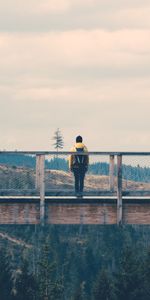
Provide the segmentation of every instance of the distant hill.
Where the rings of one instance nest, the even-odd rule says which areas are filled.
[[[0,165],[0,190],[8,189],[26,190],[31,189],[35,189],[35,168],[31,168],[23,166],[12,166]],[[70,191],[74,191],[74,179],[73,175],[69,172],[61,170],[54,170],[46,169],[45,176],[45,182],[46,190],[55,191],[57,192],[66,190]],[[85,191],[90,191],[109,190],[109,175],[103,175],[87,173],[85,181]],[[127,180],[123,179],[123,190],[150,190],[150,183],[142,182],[131,180]],[[115,190],[117,187],[117,179],[115,176]]]
[[[31,168],[35,169],[36,161],[35,156],[31,155],[26,155],[17,153],[15,154],[11,154],[3,153],[1,154],[0,155],[0,165],[5,165],[13,167],[24,167]],[[142,182],[149,183],[150,181],[150,167],[133,166],[129,165],[123,165],[123,177],[125,180],[129,180],[138,182]],[[46,169],[53,170],[57,170],[68,171],[68,163],[67,159],[53,157],[51,160],[46,159],[45,163]],[[106,162],[96,162],[89,165],[89,173],[95,175],[101,175],[108,176],[109,174],[109,164]],[[115,165],[115,176],[117,172],[117,167]]]
[[[146,167],[136,166],[127,165],[123,164],[123,177],[125,180],[129,180],[138,182],[142,182],[149,183],[150,181],[150,167]],[[109,175],[109,164],[104,162],[98,162],[91,164],[89,168],[90,173],[97,175]],[[117,173],[117,167],[115,164],[115,176]]]
[[[3,153],[1,154],[0,155],[0,165],[15,166],[22,166],[30,168],[35,168],[36,162],[36,157],[33,155],[26,155],[18,153],[14,154],[8,154]],[[66,171],[68,170],[68,165],[67,160],[60,158],[53,158],[50,160],[46,159],[45,164],[46,168],[49,169],[58,169]]]

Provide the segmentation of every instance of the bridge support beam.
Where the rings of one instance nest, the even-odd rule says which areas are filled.
[[[37,154],[36,159],[36,188],[38,192],[39,190],[40,196],[40,222],[43,227],[45,223],[45,155],[43,155]]]
[[[109,175],[109,181],[110,191],[114,191],[114,155],[110,155],[110,160]]]
[[[118,155],[117,158],[117,223],[118,225],[122,225],[122,155]]]

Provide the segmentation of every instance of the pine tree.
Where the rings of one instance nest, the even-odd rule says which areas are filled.
[[[63,148],[64,144],[63,137],[59,128],[55,131],[53,139],[54,141],[53,145],[54,147],[57,151],[58,153],[58,150]]]
[[[140,276],[140,262],[138,261],[137,254],[137,252],[135,256],[135,252],[132,247],[128,247],[123,250],[121,257],[120,265],[119,270],[116,277],[117,281],[116,287],[117,291],[117,299],[122,300],[127,300],[125,299],[132,300],[136,300],[141,299],[140,296],[141,284],[142,284]]]
[[[0,299],[3,300],[11,300],[12,298],[11,291],[12,293],[12,286],[11,273],[9,267],[9,263],[3,251],[1,251],[0,254]]]
[[[82,282],[79,286],[75,292],[75,295],[73,300],[82,300],[87,299],[85,292],[85,282]]]
[[[59,163],[58,154],[59,149],[63,149],[64,144],[63,137],[59,128],[55,131],[53,139],[54,141],[53,145],[56,150],[57,150],[57,154],[55,159],[56,161],[56,169],[60,168],[59,167]]]
[[[97,278],[96,283],[95,281],[95,286],[93,288],[93,299],[96,300],[101,300],[99,299],[106,300],[111,300],[116,299],[115,290],[115,288],[113,280],[110,276],[109,272],[107,270],[103,269],[102,269]]]
[[[36,298],[36,288],[37,288],[34,276],[31,274],[29,274],[28,267],[28,263],[25,259],[21,268],[18,273],[18,275],[16,279],[15,286],[16,294],[14,299],[17,300],[27,300],[25,299],[31,300],[35,300]]]
[[[47,241],[43,247],[41,255],[43,255],[42,256],[39,263],[39,274],[38,278],[39,296],[38,300],[55,300],[62,299],[62,296],[63,288],[59,279],[55,278],[56,262],[53,260],[52,254],[50,251],[48,244],[48,242]]]
[[[150,299],[150,251],[148,251],[147,256],[145,259],[144,263],[142,265],[140,270],[141,272],[140,271],[140,276],[142,284],[141,299],[148,300]]]

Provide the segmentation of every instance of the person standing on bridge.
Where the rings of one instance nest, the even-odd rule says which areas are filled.
[[[71,152],[77,152],[80,154],[76,155],[73,155],[73,154],[69,156],[69,167],[70,171],[74,173],[75,181],[75,192],[76,196],[82,197],[83,195],[84,183],[85,175],[88,169],[89,160],[89,156],[87,155],[81,155],[80,153],[87,152],[88,152],[87,147],[83,144],[83,140],[81,136],[77,136],[76,139],[76,143],[72,149],[71,148]]]

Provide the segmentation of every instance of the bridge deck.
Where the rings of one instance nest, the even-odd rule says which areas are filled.
[[[59,204],[68,203],[66,204],[72,203],[76,204],[77,203],[81,204],[88,203],[94,204],[106,203],[112,203],[117,202],[117,196],[111,196],[107,195],[109,196],[85,196],[81,197],[71,196],[47,196],[45,197],[45,201],[51,203],[61,203]],[[13,201],[17,203],[18,202],[23,202],[27,203],[36,202],[40,202],[40,197],[38,196],[0,196],[0,203],[7,202],[8,202],[12,203]],[[142,196],[144,197],[138,196],[123,196],[122,199],[124,203],[150,203],[150,196]]]

